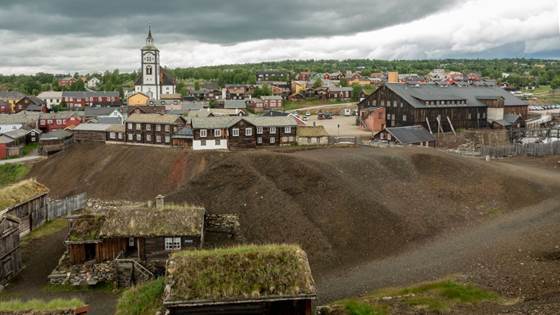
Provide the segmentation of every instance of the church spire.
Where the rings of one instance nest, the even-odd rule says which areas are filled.
[[[149,46],[153,46],[154,40],[152,36],[151,30],[151,26],[149,23],[149,28],[148,35],[146,39],[146,45]]]

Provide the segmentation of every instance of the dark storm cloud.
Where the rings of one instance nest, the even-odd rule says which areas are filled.
[[[193,1],[171,0],[124,0],[120,1],[66,0],[1,0],[0,5],[0,29],[23,33],[50,35],[82,34],[88,36],[110,36],[122,34],[138,35],[145,32],[147,23],[151,23],[156,33],[170,35],[174,34],[205,42],[224,43],[230,44],[250,40],[342,35],[371,30],[414,20],[441,10],[460,1],[454,0],[349,0],[345,1],[335,0],[207,0]]]

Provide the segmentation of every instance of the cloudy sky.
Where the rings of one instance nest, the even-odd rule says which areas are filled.
[[[139,67],[139,49],[144,43],[148,24],[151,24],[156,43],[161,52],[162,64],[170,67],[212,65],[292,59],[336,59],[359,58],[394,59],[528,57],[560,58],[560,39],[559,30],[560,0],[280,0],[58,0],[0,0],[0,74],[47,72],[85,72],[115,69],[131,71]]]

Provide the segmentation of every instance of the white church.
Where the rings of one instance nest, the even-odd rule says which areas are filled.
[[[162,95],[176,93],[176,80],[165,69],[160,66],[159,48],[155,47],[150,26],[146,40],[146,45],[141,50],[141,73],[135,82],[135,92],[140,92],[155,100],[159,100]]]

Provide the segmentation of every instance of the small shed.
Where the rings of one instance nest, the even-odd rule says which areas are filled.
[[[47,218],[47,196],[50,189],[33,179],[28,179],[5,187],[0,189],[0,215],[5,214],[12,215],[20,220],[20,233],[24,234],[43,224]]]
[[[170,315],[189,314],[253,314],[276,315],[286,314],[297,315],[313,315],[313,302],[316,298],[316,289],[306,254],[300,247],[293,245],[251,245],[247,246],[196,251],[184,251],[173,254],[168,261],[164,297],[164,304]]]
[[[92,123],[87,124],[81,124],[75,127],[72,131],[74,135],[74,141],[79,142],[106,142],[106,135],[107,131],[111,126],[110,124]]]
[[[374,140],[391,143],[404,145],[435,146],[436,140],[434,136],[427,130],[422,126],[416,125],[418,126],[394,127],[390,127],[386,128],[381,132],[374,136]]]
[[[329,135],[323,126],[301,126],[297,128],[297,141],[298,145],[328,145],[329,141]]]
[[[106,133],[106,141],[117,142],[124,142],[125,140],[125,136],[126,130],[125,125],[121,124],[113,124],[107,128]]]
[[[188,127],[184,127],[172,136],[172,144],[173,146],[184,147],[192,147],[193,139],[194,137],[192,128],[187,126]]]
[[[53,130],[55,131],[48,132],[41,135],[39,139],[39,152],[46,155],[58,152],[66,149],[69,145],[73,143],[73,134],[65,130]]]
[[[20,220],[18,218],[11,215],[3,214],[5,215],[0,215],[0,287],[4,286],[23,269],[21,257],[19,231]]]

